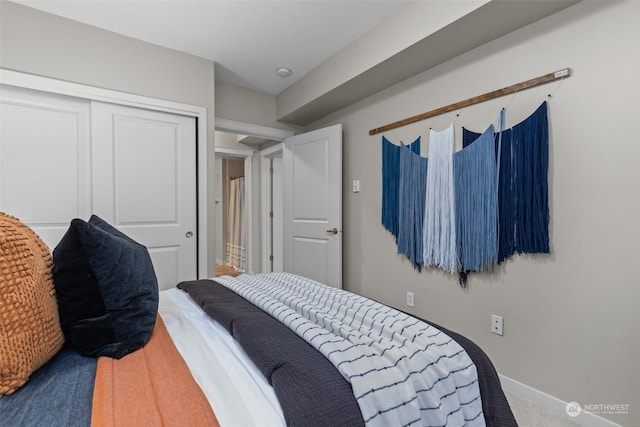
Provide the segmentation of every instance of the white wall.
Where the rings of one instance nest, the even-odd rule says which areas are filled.
[[[474,339],[491,357],[500,373],[560,399],[585,404],[629,404],[630,414],[602,415],[625,426],[640,425],[640,197],[640,135],[640,2],[597,2],[585,1],[422,73],[313,124],[313,128],[341,122],[344,127],[344,288],[422,316]],[[380,225],[381,193],[381,135],[369,136],[369,129],[567,67],[574,69],[571,78],[461,110],[457,125],[480,131],[496,119],[500,107],[507,106],[509,126],[527,117],[551,93],[549,108],[551,138],[549,175],[552,255],[518,256],[502,265],[494,274],[472,275],[467,292],[459,286],[456,277],[435,269],[417,274],[408,261],[397,255],[393,238]],[[421,134],[426,144],[429,127],[440,130],[457,117],[451,114],[384,133],[389,140],[409,142]],[[504,336],[492,335],[488,327],[492,312],[504,316]],[[405,306],[406,291],[415,292],[416,309]],[[360,179],[361,191],[355,195],[350,188],[352,179]]]

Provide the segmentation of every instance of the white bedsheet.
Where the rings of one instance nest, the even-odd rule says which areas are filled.
[[[208,399],[221,426],[225,427],[274,426],[282,426],[286,425],[282,411],[274,391],[262,374],[254,365],[239,345],[223,327],[213,320],[183,291],[175,288],[160,292],[159,312],[178,350],[189,367],[194,378]]]

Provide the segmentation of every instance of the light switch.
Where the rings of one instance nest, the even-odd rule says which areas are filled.
[[[353,194],[354,193],[358,193],[360,190],[360,181],[358,180],[353,180],[352,185]]]

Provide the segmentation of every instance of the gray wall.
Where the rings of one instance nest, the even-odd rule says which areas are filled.
[[[273,128],[295,131],[302,128],[298,126],[293,126],[280,122],[276,121],[276,96],[218,81],[215,85],[216,103],[216,117]]]
[[[472,338],[490,355],[500,373],[563,400],[597,404],[630,404],[631,415],[605,415],[626,426],[640,425],[640,181],[638,127],[640,119],[640,2],[583,2],[422,73],[313,124],[313,128],[342,122],[344,129],[344,286],[348,289],[427,318]],[[551,136],[549,173],[552,255],[516,256],[492,274],[472,275],[467,291],[460,288],[456,277],[436,269],[417,274],[406,260],[397,255],[393,237],[380,226],[381,192],[381,136],[368,136],[369,129],[567,67],[575,72],[570,78],[462,110],[456,124],[480,132],[497,119],[499,108],[506,106],[509,127],[527,117],[543,101],[548,98]],[[429,128],[442,129],[457,118],[454,113],[383,133],[390,141],[409,143],[421,134],[425,146]],[[490,314],[504,315],[504,337],[489,333]],[[415,293],[415,310],[405,306],[407,290]],[[351,180],[360,179],[361,193],[351,193]]]
[[[207,108],[208,129],[207,134],[209,173],[209,188],[213,189],[214,140],[215,96],[214,62],[106,31],[9,2],[0,0],[0,67],[27,73],[104,88]],[[215,271],[214,246],[213,196],[207,202],[209,209],[209,230],[210,272]]]

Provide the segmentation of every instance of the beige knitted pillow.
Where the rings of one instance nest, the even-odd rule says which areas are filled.
[[[11,394],[25,383],[33,372],[44,364],[60,350],[64,340],[59,321],[55,291],[52,276],[52,256],[47,246],[35,233],[16,218],[0,212],[0,397]]]

